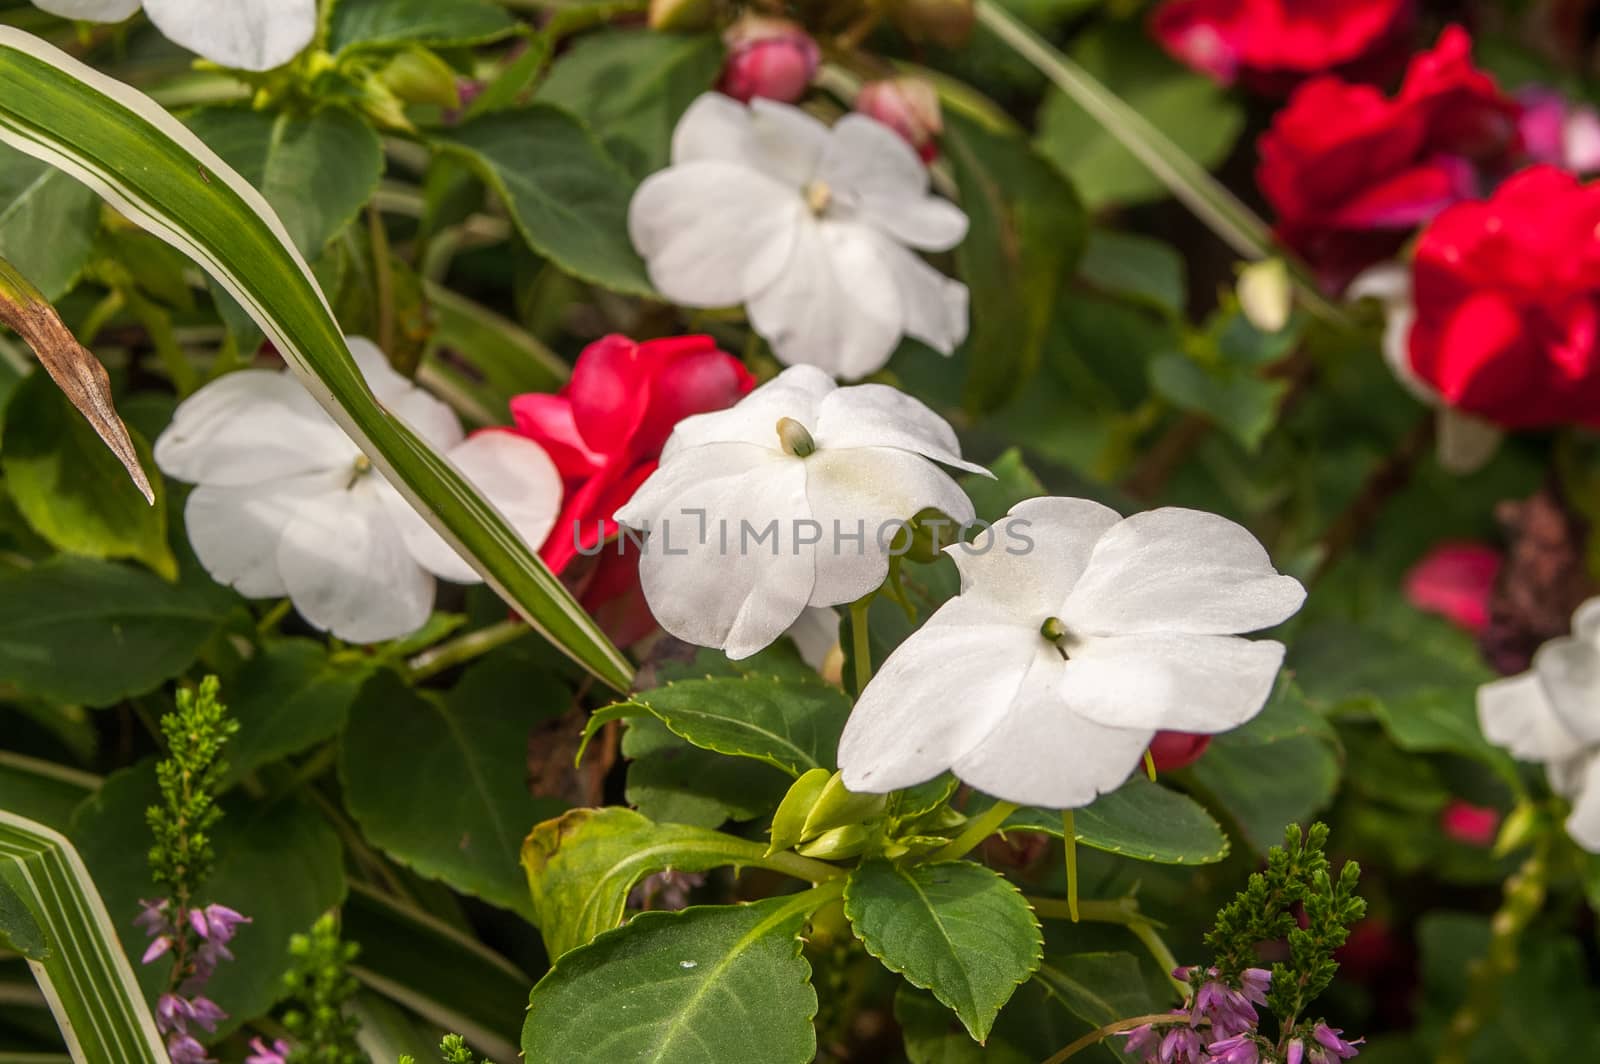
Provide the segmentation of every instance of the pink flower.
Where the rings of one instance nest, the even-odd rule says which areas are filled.
[[[730,27],[723,36],[728,52],[720,86],[722,92],[742,102],[759,97],[792,104],[805,93],[820,61],[820,51],[814,40],[798,25],[787,20],[746,14]]]
[[[1452,799],[1441,813],[1440,822],[1441,828],[1447,837],[1466,845],[1481,847],[1491,846],[1497,837],[1501,816],[1497,810],[1472,804],[1460,799]]]
[[[275,1040],[269,1047],[261,1037],[252,1038],[250,1043],[251,1055],[246,1058],[244,1064],[285,1064],[292,1048],[287,1042],[281,1039]]]
[[[1148,749],[1158,773],[1172,772],[1192,764],[1200,758],[1208,748],[1213,737],[1209,735],[1170,731],[1159,731]]]
[[[1524,110],[1518,124],[1525,152],[1533,161],[1548,163],[1581,175],[1600,171],[1600,114],[1591,106],[1574,103],[1555,90],[1541,86],[1528,86],[1515,93]]]
[[[1404,589],[1407,600],[1417,609],[1441,615],[1472,634],[1481,633],[1488,625],[1490,617],[1490,601],[1504,558],[1496,549],[1478,543],[1454,542],[1437,545],[1405,575]]]
[[[1313,1029],[1313,1036],[1318,1046],[1311,1049],[1311,1058],[1318,1064],[1330,1064],[1334,1059],[1343,1060],[1350,1059],[1358,1055],[1357,1046],[1363,1043],[1364,1039],[1349,1042],[1342,1039],[1342,1030],[1328,1027],[1325,1023],[1318,1022]]]
[[[855,110],[872,118],[889,127],[914,148],[925,163],[931,162],[939,153],[937,139],[943,130],[941,113],[937,93],[931,84],[922,78],[907,76],[869,82],[862,87],[854,102]]]

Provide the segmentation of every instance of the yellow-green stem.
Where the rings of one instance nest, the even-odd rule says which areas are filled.
[[[1074,922],[1079,922],[1080,916],[1078,901],[1078,861],[1074,814],[1071,809],[1062,810],[1063,833],[1067,882],[1067,902],[1070,919]]]
[[[1020,806],[1007,802],[997,802],[987,810],[968,821],[959,835],[945,846],[934,852],[926,859],[930,862],[953,860],[965,856],[998,830]]]
[[[531,630],[522,620],[508,620],[480,629],[433,647],[414,656],[406,664],[406,676],[413,683],[419,683],[453,667],[465,663],[529,634]]]
[[[857,692],[857,697],[864,691],[872,676],[872,666],[870,644],[869,613],[874,593],[866,596],[851,605],[851,620],[854,667]]]
[[[1152,753],[1147,748],[1144,754],[1144,764],[1148,778],[1153,782],[1157,781],[1157,768]]]

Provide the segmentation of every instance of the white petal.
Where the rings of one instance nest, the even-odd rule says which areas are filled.
[[[886,244],[882,252],[893,273],[902,308],[904,332],[945,355],[951,355],[968,334],[969,293],[966,285],[944,275],[913,253],[897,245]]]
[[[1346,299],[1376,298],[1384,304],[1386,317],[1382,351],[1386,364],[1399,382],[1418,399],[1431,405],[1440,403],[1439,394],[1412,369],[1409,354],[1409,335],[1416,316],[1409,268],[1402,263],[1388,262],[1369,268],[1353,280],[1346,291]]]
[[[158,465],[164,474],[186,482],[222,485],[241,485],[349,466],[360,452],[295,379],[285,373],[263,370],[245,370],[225,375],[200,389],[177,407],[171,422],[155,443],[154,453]]]
[[[772,450],[780,449],[776,426],[779,419],[790,418],[809,428],[814,436],[819,432],[820,408],[824,398],[835,392],[838,387],[828,374],[812,366],[797,366],[787,369],[746,396],[732,408],[691,416],[678,423],[663,450],[661,460],[664,465],[682,450],[714,443],[745,443]]]
[[[1600,854],[1600,755],[1591,754],[1583,765],[1572,772],[1573,780],[1567,791],[1573,803],[1566,825],[1567,832],[1574,842],[1591,854]]]
[[[1047,497],[1027,500],[1010,509],[1007,517],[969,543],[946,548],[961,573],[961,598],[990,605],[998,612],[1038,626],[1059,609],[1087,565],[1097,539],[1122,519],[1116,511],[1086,499]]]
[[[817,170],[817,178],[826,183],[843,209],[902,243],[929,250],[947,250],[959,244],[967,232],[968,219],[953,203],[928,195],[929,179],[927,169],[910,145],[882,123],[860,114],[849,114],[837,121]]]
[[[1600,597],[1593,597],[1580,604],[1572,616],[1572,637],[1600,649]]]
[[[813,581],[813,551],[796,546],[796,520],[806,516],[804,463],[781,453],[744,445],[722,444],[692,449],[655,473],[616,517],[634,529],[648,525],[651,533],[640,560],[641,583],[654,616],[669,633],[687,642],[723,649],[731,659],[745,658],[775,641],[794,623],[810,600]]]
[[[561,506],[563,487],[561,477],[544,449],[533,441],[508,432],[488,431],[472,436],[446,454],[453,465],[502,515],[531,550],[537,551],[553,527]],[[483,580],[387,480],[377,486],[394,524],[416,561],[439,578],[462,584],[477,584]]]
[[[952,767],[1005,718],[1041,643],[1037,632],[1015,626],[974,623],[974,612],[958,597],[940,608],[884,661],[855,704],[841,738],[838,761],[846,788],[861,793],[883,793],[923,782]]]
[[[652,282],[670,301],[687,306],[716,307],[739,305],[750,295],[768,287],[789,260],[796,228],[808,209],[799,194],[760,172],[725,162],[704,161],[675,166],[652,175],[640,185],[629,204],[628,224],[631,241],[646,262]]]
[[[838,389],[822,398],[813,429],[819,448],[883,447],[899,449],[922,455],[944,464],[970,472],[989,475],[982,466],[962,460],[957,436],[947,421],[914,397],[886,385],[866,384]]]
[[[1555,714],[1536,675],[1528,672],[1482,685],[1477,691],[1477,706],[1480,729],[1490,742],[1505,749],[1518,759],[1551,763],[1568,759],[1579,751],[1581,745]]]
[[[319,473],[239,486],[200,485],[191,492],[185,504],[186,534],[201,564],[216,582],[235,588],[240,594],[253,598],[277,597],[288,593],[277,567],[277,550],[284,529],[306,499],[343,491],[343,483],[337,475]]]
[[[1532,661],[1532,671],[1543,689],[1546,703],[1569,734],[1582,744],[1600,743],[1600,652],[1588,641],[1567,637],[1560,637],[1548,641],[1539,648]],[[1586,624],[1593,624],[1592,617],[1585,617]]]
[[[1449,472],[1461,475],[1471,474],[1481,468],[1493,457],[1504,437],[1504,432],[1498,426],[1447,407],[1441,407],[1438,412],[1437,426],[1438,430],[1437,453],[1441,466]]]
[[[140,9],[140,0],[35,0],[35,6],[51,14],[66,18],[106,23],[120,22],[128,18]]]
[[[804,461],[806,498],[821,541],[815,546],[815,583],[811,595],[811,605],[840,605],[855,601],[881,585],[889,572],[888,548],[900,528],[924,508],[937,508],[962,524],[973,520],[973,504],[943,469],[919,455],[887,448],[819,449]]]
[[[807,607],[786,634],[795,644],[803,661],[812,668],[820,672],[824,669],[828,659],[840,645],[841,616],[835,609],[826,607]]]
[[[1076,703],[1062,698],[1059,670],[1053,647],[1039,651],[1007,714],[974,749],[955,762],[954,771],[960,779],[988,795],[1020,804],[1060,809],[1080,807],[1121,785],[1135,769],[1155,733],[1149,729],[1108,727],[1077,712]]]
[[[1273,640],[1250,640],[1229,636],[1162,633],[1092,638],[1077,646],[1068,643],[1062,691],[1077,712],[1103,725],[1214,734],[1239,726],[1258,714],[1268,698],[1284,656],[1285,646]]]
[[[278,567],[294,606],[309,623],[349,642],[370,643],[399,637],[419,629],[427,620],[434,600],[435,580],[412,558],[378,494],[376,483],[369,479],[352,489],[305,499],[284,530],[278,549]]]
[[[672,159],[674,166],[705,160],[735,163],[778,180],[796,192],[812,179],[828,140],[828,127],[801,109],[788,105],[758,98],[747,107],[719,93],[706,93],[693,102],[673,132]]]
[[[1089,564],[1064,605],[1061,619],[1071,628],[1085,633],[1120,634],[1167,631],[1201,634],[1228,634],[1254,631],[1280,623],[1298,610],[1306,594],[1297,580],[1277,574],[1265,549],[1246,528],[1217,515],[1180,508],[1164,508],[1129,516],[1105,534],[1097,544]]]
[[[903,313],[893,273],[877,248],[877,239],[870,233],[850,224],[803,222],[797,226],[790,257],[771,285],[747,298],[747,311],[752,327],[770,343],[777,358],[787,365],[806,364],[820,367],[833,375],[856,380],[883,368],[900,340]]]
[[[220,65],[253,71],[266,71],[287,63],[312,42],[317,26],[316,0],[158,0],[145,0],[144,8],[153,23],[172,41]]]
[[[347,337],[347,344],[367,383],[380,403],[390,414],[403,422],[425,441],[437,450],[448,450],[461,442],[464,435],[459,419],[449,406],[394,370],[388,359],[377,345],[363,337]]]

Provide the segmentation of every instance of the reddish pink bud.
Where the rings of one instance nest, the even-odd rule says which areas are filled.
[[[1176,771],[1197,761],[1207,749],[1212,739],[1210,735],[1185,733],[1172,731],[1159,731],[1148,748],[1158,773]]]
[[[723,35],[728,52],[720,87],[725,94],[744,102],[759,97],[790,103],[797,101],[806,91],[820,61],[820,51],[814,40],[799,25],[788,20],[746,15],[733,24]]]
[[[1404,588],[1407,599],[1417,609],[1441,615],[1469,632],[1479,633],[1488,626],[1490,599],[1504,559],[1499,552],[1485,545],[1470,543],[1446,543],[1436,547],[1410,570],[1405,577]]]
[[[1493,808],[1478,806],[1459,799],[1452,799],[1442,812],[1440,819],[1441,828],[1448,837],[1462,844],[1479,847],[1487,847],[1493,844],[1497,836],[1501,818],[1500,813]]]
[[[923,79],[912,77],[899,77],[866,83],[855,98],[855,109],[889,127],[910,144],[925,162],[931,162],[938,154],[937,139],[942,132],[942,118],[937,94],[932,85]]]

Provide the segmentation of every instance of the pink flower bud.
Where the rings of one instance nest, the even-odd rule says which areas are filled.
[[[1440,825],[1446,836],[1463,844],[1478,847],[1488,847],[1495,842],[1500,823],[1500,813],[1493,808],[1478,806],[1459,799],[1452,799],[1440,814]]]
[[[1212,736],[1169,731],[1159,731],[1148,748],[1158,773],[1175,771],[1194,763],[1208,749]]]
[[[1499,552],[1485,545],[1469,543],[1445,543],[1437,546],[1406,574],[1404,587],[1406,598],[1416,608],[1441,615],[1467,631],[1477,633],[1488,627],[1490,602],[1503,560]]]
[[[759,97],[790,103],[797,101],[807,89],[820,61],[820,49],[802,27],[788,20],[746,15],[733,24],[723,35],[728,52],[720,87],[724,93],[743,102]]]
[[[932,85],[926,81],[915,77],[899,77],[891,79],[870,82],[863,86],[855,99],[855,109],[891,128],[911,145],[927,163],[938,155],[937,137],[942,133],[942,119],[937,94]]]

